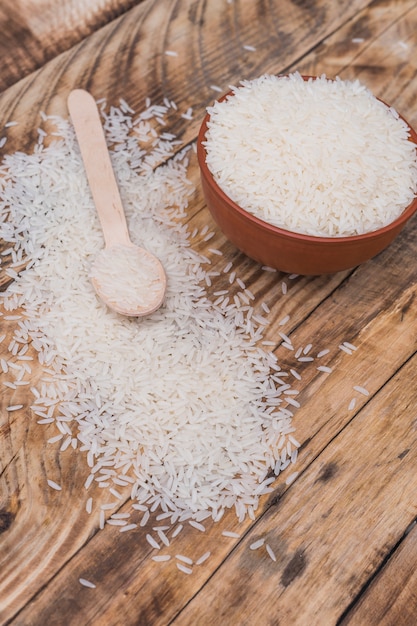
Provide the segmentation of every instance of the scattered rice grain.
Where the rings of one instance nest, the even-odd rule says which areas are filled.
[[[275,562],[277,561],[276,556],[270,545],[267,543],[266,542],[265,547],[267,552],[271,559]]]
[[[86,579],[82,578],[79,578],[79,582],[82,586],[93,589],[96,588],[96,585],[90,581]]]
[[[62,490],[62,487],[54,481],[50,479],[47,479],[47,482],[49,486],[53,489],[58,491]]]
[[[265,539],[263,538],[260,539],[250,544],[249,548],[252,550],[256,550],[263,546],[265,542]]]
[[[148,533],[147,535],[146,533],[146,539],[152,548],[159,550],[160,550],[160,546],[154,538]]]
[[[176,563],[177,568],[182,572],[189,575],[193,573],[193,572],[192,568],[187,567],[181,563]]]
[[[151,557],[152,559],[153,560],[157,562],[165,562],[170,560],[171,558],[172,557],[168,554],[163,554],[165,555],[156,555]]]
[[[210,551],[207,551],[200,557],[195,561],[195,565],[197,565],[197,566],[202,564],[210,557],[211,553]]]
[[[189,520],[189,525],[198,530],[201,532],[205,532],[206,530],[205,526],[202,524],[193,520]]]

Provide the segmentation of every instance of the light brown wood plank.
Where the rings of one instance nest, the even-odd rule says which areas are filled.
[[[8,531],[3,533],[1,554],[7,555],[7,582],[7,606],[3,616],[17,624],[56,624],[84,622],[109,624],[168,623],[220,565],[220,572],[177,621],[205,613],[206,623],[218,618],[216,601],[206,610],[207,599],[231,580],[237,581],[234,591],[248,595],[249,613],[244,618],[245,600],[236,610],[240,619],[257,619],[274,580],[290,579],[291,549],[284,549],[277,563],[254,564],[243,544],[237,548],[245,568],[241,574],[234,555],[222,564],[236,542],[220,537],[223,528],[245,532],[252,524],[237,525],[233,512],[217,525],[208,528],[208,538],[190,530],[179,536],[175,551],[199,555],[203,545],[213,552],[210,561],[190,578],[178,573],[173,564],[154,565],[143,529],[126,536],[108,528],[91,538],[97,527],[97,516],[88,517],[78,496],[85,477],[79,456],[76,468],[70,450],[64,460],[46,445],[45,431],[21,414],[2,424],[6,455],[3,475],[6,497],[3,515]],[[172,129],[187,143],[195,138],[204,107],[215,95],[209,85],[226,86],[230,82],[266,71],[280,72],[369,3],[358,2],[340,7],[317,3],[309,10],[290,3],[281,4],[211,2],[172,2],[167,13],[166,4],[145,2],[1,96],[0,113],[4,121],[15,118],[26,120],[9,132],[8,150],[31,148],[39,121],[39,109],[66,116],[65,97],[72,86],[88,86],[97,97],[105,96],[115,104],[121,96],[139,110],[148,94],[157,102],[166,96],[177,101],[181,111],[194,107],[194,122],[172,120]],[[342,472],[329,482],[323,506],[354,476],[348,448],[325,448],[344,428],[353,434],[346,439],[355,450],[356,434],[377,432],[378,423],[363,425],[362,415],[372,416],[390,405],[386,395],[354,418],[346,410],[353,384],[372,384],[371,393],[384,393],[384,384],[415,350],[415,328],[413,266],[406,263],[415,253],[415,219],[390,249],[343,281],[349,274],[291,281],[288,298],[281,295],[282,274],[266,275],[217,235],[215,241],[225,253],[218,267],[232,257],[251,289],[273,306],[268,338],[278,341],[279,320],[289,311],[292,320],[285,332],[292,332],[294,341],[303,346],[313,336],[315,346],[335,348],[344,339],[359,343],[359,351],[349,358],[334,350],[328,362],[335,367],[334,376],[326,377],[307,367],[303,375],[302,409],[297,415],[297,435],[305,444],[298,469],[305,472],[286,493],[285,478],[279,480],[274,498],[264,500],[260,512],[267,512],[260,524],[276,523],[273,503],[284,493],[278,520],[296,551],[300,536],[292,532],[292,513],[297,517],[300,501],[306,503],[300,514],[321,519],[319,507],[310,512],[306,496],[322,470],[322,463],[341,459]],[[339,608],[355,596],[365,577],[375,570],[410,516],[408,510],[402,521],[388,519],[363,556],[360,581],[342,578],[337,593],[347,589],[349,594]],[[45,479],[51,469],[70,487],[70,496],[45,491]],[[192,222],[200,225],[209,221],[198,190],[189,211]],[[259,573],[258,587],[266,577],[269,581],[258,600],[240,579]],[[304,607],[318,605],[328,614],[337,614],[313,588],[304,600]],[[413,400],[409,369],[404,373],[407,395],[393,408],[396,420],[407,399]],[[375,14],[388,3],[374,3],[372,11],[362,14],[363,23],[379,24]],[[379,342],[386,339],[388,328],[396,348],[392,360]],[[79,575],[97,581],[97,590],[79,589]],[[335,525],[344,511],[334,508],[329,526],[335,538]],[[408,433],[392,443],[391,454],[412,436]],[[337,582],[332,569],[324,582],[332,591]],[[321,546],[311,563],[326,557],[328,548]],[[393,19],[401,17],[404,3],[395,3]],[[198,185],[198,174],[195,162],[190,169],[191,179]],[[256,53],[241,51],[245,43],[256,46]],[[404,457],[407,476],[411,476],[410,455]],[[289,366],[288,354],[279,347],[279,357]],[[332,564],[339,564],[342,555],[335,548]],[[166,57],[165,50],[176,50],[179,57]],[[273,534],[274,547],[279,552],[279,534]],[[386,433],[383,429],[379,451],[384,450]],[[251,533],[251,541],[260,533],[258,523]],[[384,492],[391,497],[393,487],[383,484]],[[28,542],[14,543],[29,532]],[[346,522],[346,542],[352,531]],[[355,504],[365,506],[357,493]],[[71,516],[62,525],[71,504]],[[348,519],[355,518],[352,504]],[[359,398],[358,410],[367,399]],[[376,494],[375,507],[382,506]],[[408,104],[403,113],[413,112]],[[306,576],[313,576],[309,565]],[[402,506],[410,502],[408,495]]]
[[[357,604],[347,615],[347,617],[340,622],[341,626],[360,626],[365,623],[369,626],[408,626],[414,623],[417,612],[417,597],[416,593],[417,583],[415,566],[417,558],[417,535],[415,521],[410,530],[400,545],[378,575],[367,589]]]
[[[257,18],[257,8],[251,3],[228,6],[223,3],[210,4],[210,12],[204,3],[180,3],[146,3],[108,26],[78,46],[4,94],[0,104],[3,120],[19,119],[20,125],[9,130],[8,150],[28,148],[34,142],[39,121],[39,109],[67,116],[65,98],[71,86],[87,86],[97,97],[106,96],[116,103],[121,95],[137,108],[142,107],[147,93],[160,100],[165,96],[175,99],[184,111],[191,105],[195,110],[195,120],[172,130],[185,134],[185,141],[195,138],[205,104],[215,96],[210,84],[240,78],[249,55],[242,51],[241,41],[229,40],[228,54],[236,67],[224,77],[224,58],[210,40],[211,32],[220,37],[222,23],[240,20],[239,36],[248,31],[257,37],[250,41],[261,48],[251,71],[258,72],[270,55],[265,36],[276,44],[275,23],[278,17],[294,45],[285,48],[285,55],[296,54],[298,42],[292,30],[306,29],[301,10],[295,8],[297,19],[294,23],[292,13],[286,23],[272,6],[273,23],[268,12]],[[58,482],[70,481],[75,491],[81,488],[86,474],[72,472],[70,452],[68,465],[57,465],[58,461],[46,445],[46,435],[32,423],[26,440],[15,430],[11,432],[5,477],[11,482],[8,488],[10,508],[17,518],[8,531],[5,546],[9,555],[4,577],[12,612],[52,576],[49,542],[54,544],[54,565],[58,568],[82,547],[87,537],[97,526],[97,517],[90,519],[76,503],[70,526],[59,524],[67,505],[66,496],[45,490],[45,479],[52,474]],[[37,511],[36,542],[27,542],[16,551],[14,547],[25,534],[33,514],[32,505]],[[346,15],[330,10],[328,23],[317,20],[316,30],[323,34],[339,20],[347,19]],[[29,571],[27,565],[39,559],[44,576],[28,581],[22,570]],[[200,45],[202,50],[195,58],[199,65],[197,73],[189,63],[189,48],[198,50]],[[166,49],[176,50],[179,56],[173,59],[164,55]],[[317,35],[308,30],[305,45],[311,43]],[[94,612],[99,603],[90,595],[90,608]],[[38,478],[34,489],[28,478],[31,474]],[[45,468],[40,458],[45,456],[52,465]],[[54,529],[44,522],[50,515],[54,521]],[[98,548],[94,548],[89,562],[94,563]],[[112,571],[116,562],[112,559],[106,572]],[[188,85],[191,93],[184,93],[183,84]],[[21,484],[30,493],[21,495]],[[27,500],[32,504],[28,509],[23,506]],[[29,453],[15,454],[21,448]],[[199,182],[194,168],[194,182]],[[347,13],[356,7],[346,6]],[[39,450],[34,457],[30,450]]]
[[[416,77],[417,68],[415,53],[417,42],[417,3],[413,0],[399,0],[394,2],[376,2],[369,8],[358,14],[357,18],[348,23],[339,31],[324,41],[315,52],[291,67],[291,72],[296,69],[305,74],[317,74],[324,73],[331,77],[338,75],[345,79],[351,80],[358,79],[366,85],[376,96],[380,97],[403,113],[410,124],[415,127],[417,123],[417,117],[413,84]]]
[[[87,494],[94,497],[95,513],[89,517],[85,511],[86,495],[82,486],[89,472],[83,458],[69,449],[61,456],[58,451],[60,444],[48,445],[47,439],[57,433],[53,428],[37,426],[34,416],[12,414],[13,424],[4,423],[4,447],[9,461],[4,469],[5,493],[10,495],[2,507],[10,527],[3,537],[2,546],[7,559],[2,569],[2,589],[11,604],[10,609],[17,609],[24,599],[33,595],[45,581],[35,577],[28,581],[24,573],[41,565],[43,575],[53,580],[34,602],[39,621],[58,622],[63,609],[69,624],[73,613],[75,623],[81,605],[93,620],[97,610],[112,624],[117,610],[125,611],[126,623],[135,623],[138,609],[150,623],[157,618],[153,606],[132,601],[128,609],[124,608],[125,596],[143,598],[144,588],[149,598],[162,593],[158,576],[161,566],[149,560],[150,550],[145,538],[149,528],[119,537],[117,530],[107,528],[89,541],[89,537],[98,529],[98,507],[109,499],[97,488]],[[317,304],[338,286],[344,275],[289,281],[289,295],[283,296],[280,289],[283,276],[262,272],[256,264],[239,255],[235,267],[243,266],[242,275],[254,293],[272,293],[268,301],[275,311],[267,337],[280,341],[276,334],[280,319],[289,312],[293,318],[287,332],[301,322]],[[176,553],[201,554],[202,546],[213,553],[209,566],[219,566],[235,541],[221,538],[221,530],[238,530],[240,534],[250,527],[250,521],[239,526],[233,511],[214,526],[209,537],[202,542],[198,531],[183,532],[174,545]],[[185,581],[172,564],[168,564],[170,573],[164,573],[164,590],[161,602],[161,625],[183,605],[185,584],[190,585],[189,595],[195,593],[211,572],[205,567],[190,581]],[[82,576],[96,581],[100,589],[100,598],[83,589],[80,595],[78,579]],[[1,415],[6,418],[5,406],[26,400],[19,395],[3,393]],[[45,486],[48,477],[65,486],[61,493],[56,492]],[[225,258],[218,262],[224,265],[227,258],[234,258],[235,250],[224,242]],[[70,559],[63,573],[54,578],[54,567]],[[34,608],[30,604],[28,609],[16,623],[24,623],[33,614]],[[198,184],[197,164],[194,159],[190,172],[191,179]],[[111,593],[110,588],[116,572],[120,593]],[[60,604],[51,603],[51,596],[61,597]],[[127,559],[126,554],[133,549],[136,557]],[[19,546],[21,535],[27,535],[28,540]],[[38,477],[35,482],[29,480],[30,475]],[[132,521],[140,521],[140,515],[135,515]],[[220,282],[214,289],[226,286]],[[129,504],[121,510],[131,510]],[[71,506],[71,516],[65,514]]]
[[[159,103],[166,97],[175,101],[181,112],[193,107],[194,121],[176,122],[174,130],[186,142],[195,139],[205,106],[219,96],[212,86],[226,90],[231,82],[256,76],[263,72],[280,72],[368,4],[371,0],[357,0],[338,8],[323,1],[304,9],[287,0],[278,4],[271,2],[265,5],[243,0],[229,4],[223,0],[202,1],[170,0],[160,3],[149,0],[142,3],[55,59],[5,93],[0,101],[0,124],[16,118],[25,125],[9,132],[8,150],[30,148],[35,141],[40,109],[48,113],[67,115],[65,99],[71,87],[88,88],[96,98],[106,97],[110,103],[117,103],[122,96],[136,110],[142,110],[146,96]],[[242,47],[247,44],[257,48],[253,53]],[[177,53],[177,57],[166,56],[166,50]]]
[[[410,306],[414,293],[413,286],[402,294],[398,281],[398,268],[393,261],[401,246],[399,239],[390,251],[355,272],[342,290],[330,297],[293,334],[294,345],[306,345],[313,336],[315,352],[324,347],[332,347],[332,353],[326,362],[334,368],[332,375],[320,374],[315,370],[317,363],[306,366],[303,372],[303,393],[300,399],[302,406],[295,416],[296,435],[302,443],[308,442],[295,469],[301,471],[324,465],[320,454],[325,454],[327,445],[349,422],[367,399],[352,391],[355,384],[367,386],[372,394],[385,389],[384,384],[416,349],[415,325],[417,321],[414,309]],[[174,563],[163,564],[163,579],[157,575],[159,571],[149,559],[149,549],[144,539],[145,531],[135,531],[135,558],[124,558],[126,537],[115,542],[115,532],[107,529],[98,535],[73,558],[64,571],[55,577],[30,608],[21,615],[24,624],[35,608],[40,620],[58,620],[63,605],[69,621],[74,600],[93,618],[98,610],[107,623],[114,623],[120,610],[126,623],[134,623],[139,614],[144,622],[164,624],[180,607],[186,593],[192,596],[217,567],[221,566],[220,579],[228,575],[230,561],[222,562],[236,541],[223,539],[221,532],[225,529],[238,531],[242,536],[251,524],[238,525],[233,511],[217,524],[208,526],[209,531],[203,542],[199,534],[191,530],[182,534],[169,551],[195,557],[207,549],[213,552],[209,564],[185,580],[176,572]],[[276,491],[271,497],[263,500],[260,513],[274,509],[274,502],[288,502],[301,511],[299,491],[286,499],[285,475],[277,480]],[[86,590],[82,595],[77,592],[77,580],[81,574],[104,587],[98,598]],[[338,323],[337,311],[349,311],[353,297],[361,302],[348,325]],[[381,402],[387,420],[390,415],[390,406],[397,420],[402,409],[394,396],[387,404],[387,394]],[[126,604],[125,594],[136,598],[146,592],[146,597],[159,598],[157,610],[153,604]],[[320,515],[320,505],[309,497],[310,486],[301,490],[306,494],[305,515]],[[338,343],[347,339],[358,345],[358,351],[349,356],[337,350]],[[391,328],[390,340],[395,349],[382,358],[381,345],[386,339],[387,328]],[[383,302],[376,297],[381,273],[385,273],[386,289]],[[111,575],[116,570],[120,592],[110,593]],[[355,411],[346,410],[353,395],[359,400]],[[208,603],[204,593],[197,601],[197,612]],[[350,518],[344,527],[347,542],[351,537]],[[407,387],[407,394],[403,393],[403,401],[414,406]],[[367,576],[378,563],[372,560],[365,569]],[[61,605],[52,606],[51,597],[63,597]],[[395,531],[386,523],[380,533]],[[347,593],[344,579],[340,584],[340,593]],[[271,328],[267,337],[275,337],[276,328]],[[258,524],[251,533],[256,538],[259,533]],[[410,520],[405,518],[398,522],[400,528]],[[285,565],[277,568],[277,576],[284,571]],[[374,450],[381,450],[374,436]],[[345,447],[354,454],[357,446]],[[410,245],[413,231],[409,232],[409,240],[403,239]],[[306,611],[312,598],[306,596]],[[338,507],[334,514],[343,515],[343,511]],[[287,367],[296,365],[287,358]],[[349,590],[352,595],[358,587],[354,586]],[[363,421],[360,411],[355,419]],[[280,356],[286,351],[282,348],[277,351]],[[211,618],[209,612],[205,618],[209,624]],[[272,524],[280,529],[281,521]],[[337,585],[336,579],[326,583]],[[404,506],[411,500],[404,497]],[[239,619],[229,614],[228,619]],[[325,489],[332,491],[328,483]],[[282,510],[286,516],[286,504]]]
[[[229,624],[286,623],[300,626],[307,623],[315,625],[335,624],[342,611],[354,597],[370,574],[381,562],[385,553],[395,545],[407,524],[415,518],[417,510],[414,502],[416,452],[415,405],[417,398],[414,385],[402,390],[399,381],[405,376],[411,381],[417,365],[415,356],[394,379],[388,383],[367,407],[339,433],[332,445],[327,447],[307,471],[301,475],[277,504],[268,510],[249,537],[245,538],[233,552],[226,563],[210,580],[200,593],[197,601],[190,603],[173,623],[183,626],[197,623],[214,624],[215,620]],[[264,549],[250,551],[250,544],[257,538],[263,538],[273,548],[277,561],[273,563]]]
[[[81,0],[49,0],[34,3],[29,0],[4,0],[0,7],[0,55],[2,62],[0,73],[0,91],[4,90],[43,65],[54,57],[78,43],[103,26],[138,4],[142,0],[89,0],[85,3]]]

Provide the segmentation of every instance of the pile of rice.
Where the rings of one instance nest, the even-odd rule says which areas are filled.
[[[97,292],[107,305],[120,313],[141,316],[152,312],[158,308],[163,300],[164,295],[165,277],[164,271],[158,259],[142,248],[128,245],[115,245],[101,250],[91,268],[90,277]]]
[[[210,116],[205,143],[207,165],[219,185],[227,195],[241,207],[266,222],[291,231],[318,236],[349,236],[373,231],[395,220],[415,197],[417,189],[417,156],[415,144],[409,141],[409,128],[394,110],[375,98],[369,90],[358,81],[331,80],[323,76],[305,81],[297,72],[288,76],[264,75],[252,81],[244,81],[224,100],[208,108]]]
[[[141,511],[164,510],[174,520],[210,516],[217,521],[227,508],[234,507],[239,518],[254,514],[260,494],[268,492],[270,481],[296,459],[297,445],[291,438],[290,385],[281,378],[276,356],[260,345],[265,319],[256,320],[250,292],[237,297],[208,299],[204,284],[210,285],[210,263],[190,247],[190,235],[184,223],[188,198],[192,188],[187,178],[187,151],[175,155],[179,142],[160,128],[169,106],[152,106],[137,117],[125,105],[104,115],[105,128],[133,242],[150,250],[162,261],[167,277],[167,292],[163,307],[144,319],[122,317],[108,309],[95,293],[89,277],[91,263],[105,244],[73,130],[67,119],[47,118],[48,127],[54,124],[56,137],[46,145],[43,130],[33,155],[20,152],[6,156],[0,169],[0,237],[9,244],[2,254],[11,261],[6,273],[14,280],[1,296],[3,319],[16,326],[9,347],[10,359],[1,359],[3,372],[13,390],[26,381],[32,385],[32,418],[48,427],[49,441],[74,454],[81,452],[86,458],[86,489],[95,481],[108,490],[116,508],[125,488]],[[48,485],[63,489],[58,476],[49,476]],[[8,406],[9,411],[21,409],[21,405]]]

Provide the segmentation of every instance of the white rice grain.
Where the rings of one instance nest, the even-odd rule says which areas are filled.
[[[175,555],[175,557],[176,559],[184,563],[191,565],[193,564],[193,560],[190,558],[180,554]]]
[[[179,535],[179,534],[182,530],[183,529],[183,525],[181,524],[179,524],[174,530],[171,536],[174,538]]]
[[[297,477],[299,473],[300,472],[292,472],[287,478],[285,482],[286,485],[289,485],[293,483]]]
[[[182,572],[189,575],[193,573],[193,572],[192,568],[187,567],[181,563],[176,563],[177,568]]]
[[[114,519],[111,518],[107,519],[107,524],[115,526],[126,526],[127,522],[124,520]]]
[[[269,544],[267,543],[266,542],[265,547],[267,552],[271,559],[272,560],[275,562],[277,561],[276,556],[273,550]]]
[[[324,356],[330,352],[330,350],[328,349],[323,349],[325,350],[321,350],[317,355],[317,358],[320,358]]]
[[[150,557],[156,562],[165,562],[170,560],[171,558],[171,556],[167,554],[163,555],[157,555]]]
[[[352,398],[349,403],[348,408],[349,411],[354,410],[354,409],[356,405],[356,398]]]
[[[347,348],[353,351],[357,350],[357,346],[354,345],[349,342],[345,341],[344,343],[343,341],[343,345]]]
[[[146,539],[150,546],[155,549],[160,550],[160,546],[152,536],[148,533],[147,535],[146,533]]]
[[[207,551],[200,557],[195,561],[195,565],[197,565],[197,566],[202,564],[211,556],[211,552],[209,551]]]
[[[340,350],[344,352],[349,355],[352,355],[352,350],[347,347],[346,345],[342,344],[338,346]]]
[[[95,589],[96,587],[96,585],[90,581],[84,578],[79,578],[79,583],[83,586],[88,588]]]
[[[194,528],[200,531],[201,532],[205,532],[206,530],[205,526],[202,524],[193,520],[189,520],[189,524]]]
[[[265,538],[261,538],[250,544],[249,548],[251,549],[249,550],[256,550],[263,546],[265,542]]]
[[[123,526],[120,528],[120,532],[128,532],[137,528],[137,524],[133,523],[129,524],[125,525],[127,526]]]
[[[62,487],[54,481],[50,479],[47,479],[47,482],[49,486],[53,489],[58,491],[62,490]]]

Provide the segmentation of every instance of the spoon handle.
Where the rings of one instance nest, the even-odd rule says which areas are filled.
[[[85,168],[90,188],[103,231],[105,242],[107,248],[117,245],[131,245],[124,210],[109,154],[99,113],[95,100],[90,93],[82,89],[74,89],[68,96],[68,108],[75,131]]]

